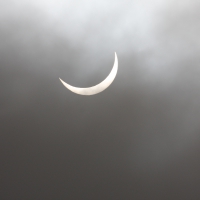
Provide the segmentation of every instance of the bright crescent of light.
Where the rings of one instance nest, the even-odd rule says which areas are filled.
[[[94,86],[86,88],[81,88],[72,86],[66,83],[61,79],[59,78],[63,85],[70,90],[75,93],[81,95],[93,95],[101,92],[110,86],[111,84],[114,80],[116,76],[118,68],[118,60],[116,52],[115,53],[115,58],[114,65],[110,73],[107,77],[106,79],[105,79],[100,83]]]

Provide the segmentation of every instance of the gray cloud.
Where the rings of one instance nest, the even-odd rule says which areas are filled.
[[[2,195],[2,199],[129,199],[198,199],[199,193],[199,123],[200,114],[199,43],[199,1],[194,1],[124,1],[53,1],[23,1],[10,0],[0,3],[0,84],[1,94],[0,103],[1,133],[0,144]],[[59,77],[71,85],[79,87],[90,87],[99,83],[108,75],[113,65],[115,50],[119,60],[119,70],[116,78],[110,87],[100,94],[89,97],[76,95],[67,90],[59,81]]]

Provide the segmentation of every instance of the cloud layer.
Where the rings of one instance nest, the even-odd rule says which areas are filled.
[[[0,80],[1,96],[0,100],[1,136],[0,143],[1,149],[0,153],[2,164],[1,169],[2,199],[117,199],[196,199],[199,195],[199,149],[200,89],[199,46],[200,40],[199,9],[200,3],[194,0],[180,1],[126,1],[93,1],[89,0],[79,1],[46,0],[40,1],[9,0],[0,3]],[[119,68],[117,76],[112,85],[102,93],[89,97],[79,96],[68,91],[59,81],[59,77],[71,85],[78,87],[90,87],[99,83],[108,75],[113,65],[113,55],[116,50],[119,61]]]

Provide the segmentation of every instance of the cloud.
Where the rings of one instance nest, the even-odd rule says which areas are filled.
[[[182,199],[183,189],[187,193],[184,197],[191,198],[188,183],[195,189],[198,185],[195,181],[199,170],[198,154],[199,150],[199,125],[200,111],[199,107],[200,97],[199,88],[200,84],[199,73],[199,5],[198,1],[130,1],[85,1],[63,1],[59,0],[27,1],[8,0],[0,3],[0,64],[1,68],[0,79],[1,96],[0,101],[0,116],[2,124],[1,150],[4,186],[18,192],[26,190],[28,194],[39,194],[32,189],[47,192],[44,199],[51,199],[53,194],[58,199],[58,192],[66,197],[66,186],[71,196],[83,199],[90,193],[93,199],[100,196],[113,194],[114,199],[133,199],[137,197],[141,199],[164,199],[162,193],[166,194],[166,199],[173,199],[171,189],[182,192],[175,199]],[[118,73],[113,83],[102,93],[88,97],[76,95],[65,88],[59,81],[59,77],[71,85],[78,87],[90,87],[104,80],[111,70],[113,65],[115,51],[117,52],[119,63]],[[84,193],[76,193],[74,188]],[[199,197],[199,186],[196,193]]]

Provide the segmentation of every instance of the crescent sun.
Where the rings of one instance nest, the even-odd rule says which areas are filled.
[[[115,59],[113,67],[110,73],[107,77],[107,78],[103,80],[103,81],[96,85],[91,87],[83,88],[75,87],[70,85],[66,83],[60,78],[59,78],[63,85],[71,91],[77,94],[82,95],[93,95],[99,93],[103,91],[111,85],[111,84],[114,80],[116,76],[118,68],[118,60],[116,52],[115,53]]]

